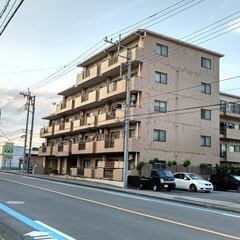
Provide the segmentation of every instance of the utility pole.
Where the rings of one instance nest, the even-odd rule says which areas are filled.
[[[29,88],[27,92],[20,92],[20,94],[27,98],[27,104],[26,102],[27,110],[27,115],[25,133],[24,147],[23,166],[22,171],[23,173],[25,169],[25,165],[27,162],[27,172],[28,174],[30,170],[31,154],[32,143],[33,129],[34,122],[35,108],[35,96],[32,96],[30,90],[29,92]],[[27,146],[28,135],[29,121],[29,117],[30,113],[32,114],[31,119],[30,137],[29,142],[29,149],[28,158],[26,158]]]
[[[31,100],[32,112],[32,118],[31,125],[30,136],[29,151],[28,155],[27,168],[27,173],[31,172],[30,171],[31,155],[32,146],[33,130],[34,124],[35,108],[35,96],[32,96],[30,102]]]
[[[126,58],[127,71],[126,88],[126,100],[124,110],[125,114],[124,115],[124,162],[123,181],[123,187],[126,188],[127,188],[128,184],[128,169],[129,153],[128,149],[129,135],[129,117],[130,97],[130,89],[131,69],[131,47],[127,46],[121,45],[120,38],[121,40],[121,35],[119,35],[119,41],[115,43],[112,40],[112,39],[109,41],[106,36],[105,41],[114,45],[118,46],[118,56],[121,57]],[[124,48],[127,49],[127,57],[123,56],[122,56],[119,54],[120,48]],[[122,70],[122,68],[120,66],[120,70],[121,72]],[[120,77],[121,75],[122,77],[122,73],[120,72]]]

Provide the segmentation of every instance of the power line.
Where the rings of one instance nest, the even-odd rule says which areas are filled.
[[[46,86],[46,83],[50,83],[50,82],[54,81],[60,77],[61,77],[66,74],[72,71],[77,67],[75,66],[71,66],[69,67],[73,69],[66,70],[63,72],[59,71],[55,73],[52,74],[38,83],[30,87],[32,89],[34,87],[38,86],[40,84],[45,84]],[[67,65],[73,64],[75,62],[80,59],[83,54],[74,59],[68,64]],[[100,44],[103,40],[101,40],[91,48],[85,52],[85,53],[92,49],[94,47],[95,47]],[[186,3],[189,4],[191,2],[195,1],[196,0],[191,0],[190,2]],[[172,18],[175,15],[171,15]],[[155,16],[153,15],[148,18]],[[205,0],[201,0],[200,2],[201,2]],[[165,10],[169,8],[169,7],[165,9]],[[175,9],[175,10],[179,8],[179,7]],[[183,4],[181,7],[184,6]],[[168,18],[163,19],[165,20]],[[105,43],[103,46],[106,45]],[[96,51],[95,49],[94,54]],[[56,76],[54,75],[59,74]],[[182,9],[181,13],[183,11]],[[182,2],[181,0],[180,2]],[[81,61],[83,61],[82,59]]]
[[[8,25],[11,21],[17,12],[20,7],[24,1],[25,0],[21,0],[20,2],[14,10],[12,14],[5,24],[4,27],[3,25],[6,19],[8,18],[5,18],[5,19],[0,27],[1,28],[3,26],[3,29],[0,31],[0,36],[1,36],[7,27]],[[15,1],[13,6],[15,5],[16,1]],[[11,12],[12,7],[10,10]]]
[[[6,11],[8,7],[11,0],[7,0],[6,3],[3,8],[1,12],[0,13],[0,20]]]

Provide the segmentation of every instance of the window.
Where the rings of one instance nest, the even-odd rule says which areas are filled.
[[[202,134],[201,139],[201,146],[207,147],[211,147],[211,137],[209,136],[203,136]]]
[[[201,119],[207,120],[211,120],[211,110],[201,109]]]
[[[211,94],[211,84],[203,83],[202,81],[201,86],[201,93],[210,94]]]
[[[226,101],[222,100],[220,100],[220,111],[225,112],[226,110]]]
[[[84,168],[90,168],[90,160],[84,160]]]
[[[130,129],[129,132],[129,138],[133,138],[136,137],[135,134],[135,129]]]
[[[156,44],[156,46],[155,51],[156,55],[165,56],[163,57],[168,57],[168,46],[160,44]]]
[[[156,70],[155,75],[155,81],[156,83],[167,84],[167,74],[166,73],[158,72]]]
[[[167,108],[167,102],[165,101],[161,101],[155,100],[154,103],[154,111],[159,112],[166,112]]]
[[[166,142],[166,131],[164,130],[158,130],[154,129],[153,140],[155,141],[162,142]]]
[[[201,67],[209,69],[211,69],[211,59],[206,58],[202,57],[201,60]]]

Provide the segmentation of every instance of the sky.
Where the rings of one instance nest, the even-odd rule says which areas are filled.
[[[104,0],[43,0],[39,1],[33,0],[25,0],[23,4],[3,34],[0,38],[0,107],[1,111],[0,132],[0,142],[7,140],[12,140],[18,145],[23,145],[23,130],[25,126],[26,112],[23,107],[26,99],[22,99],[11,105],[3,106],[18,93],[27,89],[63,67],[67,68],[67,64],[105,37],[130,25],[140,21],[165,8],[166,8],[180,0],[124,0],[120,1]],[[148,29],[179,39],[240,10],[240,0],[234,0],[191,0],[184,0],[181,5],[191,1],[189,5],[199,2],[200,3],[174,16],[156,24]],[[240,28],[232,29],[240,25],[240,13],[233,15],[236,19],[223,26],[230,32],[226,34],[201,44],[200,46],[225,54],[220,63],[220,79],[240,75],[240,63],[239,59],[240,47]],[[58,92],[75,84],[77,73],[81,72],[81,68],[75,68],[70,72],[51,83],[41,88],[30,90],[36,95],[37,103],[33,146],[39,146],[43,139],[39,139],[39,128],[47,124],[41,118],[53,112],[55,103],[60,99],[56,97]],[[226,91],[233,94],[240,95],[240,78],[221,83],[221,91]],[[3,5],[6,1],[0,1],[0,13]]]

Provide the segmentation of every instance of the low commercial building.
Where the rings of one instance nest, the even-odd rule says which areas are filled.
[[[190,160],[193,166],[199,166],[200,162],[215,166],[219,161],[219,108],[215,109],[219,102],[219,60],[223,55],[216,52],[150,31],[139,30],[130,34],[121,40],[121,45],[131,47],[131,57],[132,69],[130,85],[131,97],[129,143],[129,171],[134,170],[140,161],[148,162],[150,159],[157,158],[163,161],[176,160],[178,164],[182,164],[186,160]],[[75,85],[59,93],[63,98],[61,103],[57,104],[55,113],[43,118],[48,120],[48,125],[41,129],[40,136],[45,139],[45,143],[39,148],[39,155],[45,157],[44,166],[47,172],[56,172],[60,174],[69,174],[72,167],[78,168],[78,174],[88,177],[103,178],[108,178],[121,181],[123,170],[123,141],[124,133],[123,128],[124,110],[126,95],[126,69],[125,65],[127,52],[125,48],[121,48],[118,55],[118,47],[113,45],[84,61],[78,66],[84,69],[77,77]]]
[[[12,142],[6,142],[1,145],[0,146],[0,168],[7,169],[18,169],[20,166],[20,162],[22,161],[23,157],[24,148],[21,146],[14,146],[14,143]]]

